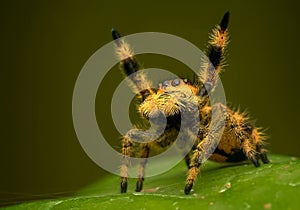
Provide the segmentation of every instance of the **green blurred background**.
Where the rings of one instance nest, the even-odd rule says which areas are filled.
[[[268,147],[271,153],[299,156],[298,130],[300,113],[299,109],[299,51],[300,47],[299,30],[299,5],[294,1],[260,1],[256,0],[237,3],[229,1],[105,1],[2,1],[0,9],[1,23],[1,114],[2,118],[0,156],[1,171],[0,180],[0,204],[4,205],[24,200],[69,195],[107,174],[90,160],[81,147],[74,131],[72,120],[72,96],[74,84],[83,65],[92,54],[103,45],[111,41],[110,29],[114,27],[124,34],[151,31],[170,33],[186,39],[205,50],[208,33],[227,10],[231,11],[230,30],[231,43],[228,50],[227,67],[222,79],[228,101],[249,110],[252,116],[257,119],[257,125],[266,127],[270,136]],[[109,138],[114,139],[116,146],[120,138],[111,121],[110,112],[110,101],[115,87],[122,79],[115,67],[108,75],[100,87],[96,103],[96,108],[99,125]],[[145,67],[168,67],[163,58],[152,59],[154,63],[148,63],[145,59]]]

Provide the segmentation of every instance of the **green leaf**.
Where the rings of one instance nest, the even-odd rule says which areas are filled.
[[[44,200],[26,203],[3,208],[8,210],[19,209],[50,210],[71,209],[86,209],[90,210],[97,209],[158,209],[251,209],[300,209],[300,162],[299,158],[283,156],[275,156],[270,156],[272,163],[256,168],[251,163],[245,163],[232,165],[215,163],[209,161],[203,166],[198,178],[190,195],[184,195],[183,190],[185,183],[186,167],[183,161],[170,171],[158,176],[147,178],[144,183],[145,192],[139,193],[134,193],[135,183],[136,179],[129,179],[128,193],[122,194],[119,193],[119,177],[114,175],[110,175],[79,192],[76,196],[66,198],[51,200]]]

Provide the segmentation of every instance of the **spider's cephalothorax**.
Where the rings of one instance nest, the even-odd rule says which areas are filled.
[[[187,195],[191,190],[199,171],[200,166],[207,153],[213,153],[210,157],[211,160],[222,162],[233,162],[242,161],[248,159],[258,168],[260,158],[263,163],[269,163],[266,152],[263,148],[265,137],[259,128],[255,127],[246,114],[235,111],[221,104],[210,105],[208,96],[216,88],[218,75],[220,74],[224,58],[224,51],[228,41],[228,34],[227,30],[229,18],[228,11],[224,16],[221,22],[213,31],[210,37],[207,55],[209,62],[204,66],[199,78],[196,82],[192,82],[185,79],[166,80],[159,85],[158,89],[153,89],[150,82],[144,74],[140,71],[141,67],[135,58],[132,51],[127,43],[122,39],[117,31],[113,29],[112,34],[117,46],[117,55],[122,60],[120,64],[122,69],[126,75],[130,75],[129,79],[133,90],[141,97],[141,103],[138,108],[141,115],[147,119],[151,119],[153,124],[159,123],[162,115],[167,118],[167,125],[161,135],[156,136],[155,141],[147,141],[153,138],[153,132],[142,131],[138,129],[132,129],[122,138],[122,148],[123,162],[121,168],[121,193],[127,192],[128,169],[129,163],[128,157],[133,156],[133,148],[136,142],[140,142],[140,154],[141,160],[138,171],[138,178],[136,188],[137,193],[142,190],[146,161],[149,156],[150,149],[153,145],[164,148],[168,146],[174,142],[181,126],[180,115],[183,110],[188,113],[190,119],[197,119],[201,120],[196,123],[198,134],[194,136],[191,130],[195,129],[185,125],[184,136],[186,142],[192,138],[196,138],[193,154],[191,159],[188,154],[184,157],[188,167],[188,173],[184,191]],[[212,110],[217,106],[226,120],[222,136],[217,147],[215,147],[215,134],[222,131],[218,126],[211,128]],[[213,135],[210,134],[209,130],[213,130]],[[161,126],[157,126],[158,130]]]

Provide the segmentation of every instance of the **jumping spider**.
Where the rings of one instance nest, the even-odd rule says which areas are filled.
[[[177,133],[180,128],[180,114],[183,109],[190,104],[196,104],[198,110],[200,122],[197,124],[198,134],[196,137],[192,159],[187,153],[185,160],[188,167],[188,171],[184,193],[189,194],[195,181],[200,169],[199,169],[206,153],[211,152],[212,154],[209,159],[220,162],[234,162],[243,161],[247,159],[251,160],[255,167],[259,166],[259,158],[264,163],[269,163],[264,146],[265,135],[259,128],[255,127],[246,114],[231,109],[222,104],[210,105],[209,94],[214,91],[217,82],[217,78],[223,68],[224,58],[224,51],[228,41],[228,33],[229,11],[223,17],[220,24],[212,31],[209,41],[209,46],[206,54],[210,62],[201,73],[199,79],[202,83],[188,81],[184,79],[180,79],[168,80],[159,85],[159,89],[153,89],[145,74],[138,73],[141,68],[128,44],[123,40],[118,32],[113,28],[112,35],[117,47],[116,52],[121,61],[120,65],[126,76],[131,74],[130,81],[133,90],[141,97],[141,103],[138,108],[140,114],[147,119],[151,118],[155,120],[162,112],[167,119],[167,125],[162,135],[153,141],[139,144],[140,155],[139,157],[143,158],[139,165],[138,176],[136,187],[137,192],[142,191],[146,161],[149,156],[150,149],[154,146],[162,147],[166,147],[174,142],[172,133]],[[121,193],[125,193],[127,189],[129,158],[133,155],[133,148],[136,142],[142,142],[148,138],[144,132],[142,136],[138,129],[132,129],[122,138],[122,150],[123,160],[120,173],[121,177]],[[220,132],[218,127],[211,128],[211,118],[213,106],[217,106],[225,117],[224,131],[218,146],[214,145],[214,135],[209,135],[209,130],[214,129],[213,133]],[[187,129],[185,138],[188,140],[192,136]],[[178,94],[184,95],[178,98]]]

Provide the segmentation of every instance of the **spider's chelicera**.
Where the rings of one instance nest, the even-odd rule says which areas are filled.
[[[115,29],[112,30],[112,35],[117,47],[117,54],[121,61],[120,65],[125,75],[129,76],[130,85],[140,98],[141,102],[138,107],[138,111],[142,116],[151,121],[152,126],[158,129],[157,133],[162,133],[153,139],[153,132],[147,135],[147,131],[143,132],[138,129],[132,129],[122,138],[122,150],[123,160],[121,168],[121,192],[124,193],[127,191],[129,160],[133,155],[133,148],[139,143],[139,156],[141,159],[138,171],[138,178],[135,191],[140,192],[143,186],[145,167],[150,150],[153,146],[164,148],[172,144],[175,140],[179,131],[183,126],[183,130],[185,140],[196,139],[194,146],[192,157],[185,153],[185,161],[188,167],[188,171],[184,193],[189,194],[199,172],[201,164],[208,153],[212,154],[208,159],[220,162],[236,162],[248,159],[253,163],[255,167],[259,166],[259,158],[264,163],[269,163],[266,153],[266,151],[263,147],[266,137],[261,128],[255,127],[253,123],[246,114],[232,109],[223,104],[218,103],[211,106],[209,95],[214,91],[217,84],[217,79],[222,69],[224,62],[224,52],[228,42],[228,29],[229,13],[227,12],[223,17],[220,24],[213,30],[210,37],[208,49],[206,54],[209,60],[202,68],[199,78],[194,81],[189,81],[185,79],[176,79],[163,81],[157,89],[153,89],[150,82],[145,74],[140,71],[141,67],[134,56],[130,46],[121,37]],[[216,106],[225,120],[223,126],[216,126],[212,127],[212,111]],[[197,132],[190,132],[195,130],[195,126],[182,125],[181,118],[182,111],[186,113],[189,119],[195,119]],[[217,134],[223,135],[216,146],[216,139]],[[166,123],[162,130],[160,125],[162,122]],[[163,117],[167,121],[161,120]]]

